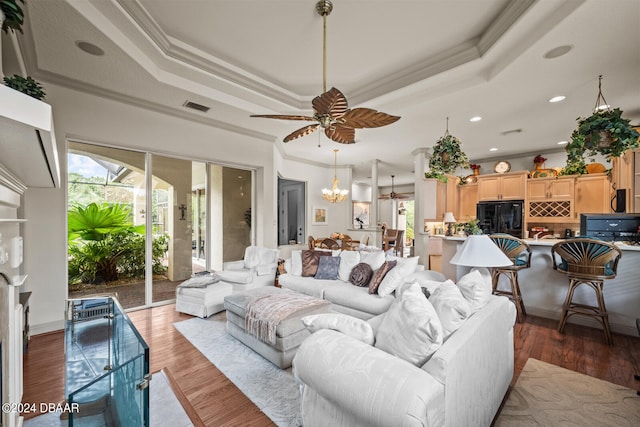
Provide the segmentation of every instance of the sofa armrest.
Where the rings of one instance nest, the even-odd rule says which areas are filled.
[[[299,348],[293,361],[294,376],[303,384],[303,418],[305,426],[322,425],[350,425],[357,420],[357,424],[371,426],[411,425],[430,426],[444,424],[444,387],[427,372],[405,361],[334,330],[321,330],[308,337]],[[318,399],[333,408],[330,412],[335,419],[326,419],[327,413],[316,409],[315,404]]]
[[[274,276],[278,266],[277,262],[267,264],[259,265],[255,267],[257,275],[262,276],[267,275]]]
[[[240,261],[231,261],[225,262],[224,261],[222,270],[241,270],[245,269],[243,260],[238,260]]]

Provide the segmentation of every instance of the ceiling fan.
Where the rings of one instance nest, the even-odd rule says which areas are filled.
[[[323,93],[312,100],[313,116],[293,115],[250,115],[256,117],[288,120],[311,121],[318,122],[299,129],[286,136],[283,140],[285,143],[312,133],[319,128],[323,128],[326,136],[337,143],[350,144],[355,143],[355,128],[372,128],[385,126],[393,123],[401,118],[397,116],[393,116],[373,109],[365,108],[349,109],[347,99],[341,91],[333,87],[327,92],[326,87],[326,17],[331,13],[333,6],[330,0],[321,0],[316,3],[316,12],[323,17]]]
[[[413,195],[415,193],[411,192],[401,193],[396,193],[394,190],[394,179],[395,175],[391,175],[392,183],[392,188],[390,193],[388,194],[381,194],[378,198],[378,199],[383,200],[391,200],[404,199],[409,198],[409,195]]]

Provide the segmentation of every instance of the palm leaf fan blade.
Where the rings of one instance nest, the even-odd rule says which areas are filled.
[[[252,115],[249,117],[268,118],[274,119],[289,120],[313,121],[317,121],[314,117],[298,115]]]
[[[398,116],[393,116],[373,109],[365,108],[356,108],[347,112],[342,118],[344,125],[356,128],[372,128],[385,126],[394,123],[401,118]]]
[[[344,144],[351,144],[355,143],[355,129],[351,127],[346,126],[339,124],[333,124],[325,129],[325,135],[330,139],[336,142]]]
[[[286,136],[283,141],[285,143],[299,138],[310,134],[317,130],[317,128],[321,125],[317,124],[312,124],[314,125],[309,125],[299,129]]]
[[[331,88],[330,90],[316,97],[312,101],[312,105],[315,112],[319,115],[328,115],[332,118],[338,118],[343,116],[348,110],[348,105],[346,97],[342,92],[335,88]]]

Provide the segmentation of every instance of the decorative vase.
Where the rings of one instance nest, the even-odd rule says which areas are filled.
[[[473,169],[474,175],[476,175],[476,176],[480,174],[479,172],[479,168],[475,168],[477,169]]]
[[[534,165],[535,165],[535,169],[538,170],[542,170],[544,165],[544,162],[535,162]]]

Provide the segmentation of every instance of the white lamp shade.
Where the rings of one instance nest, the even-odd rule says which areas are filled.
[[[470,235],[452,258],[450,262],[452,264],[471,267],[501,267],[513,265],[512,261],[509,259],[487,235]]]
[[[446,223],[455,223],[456,221],[456,220],[452,212],[445,212],[443,222]]]

